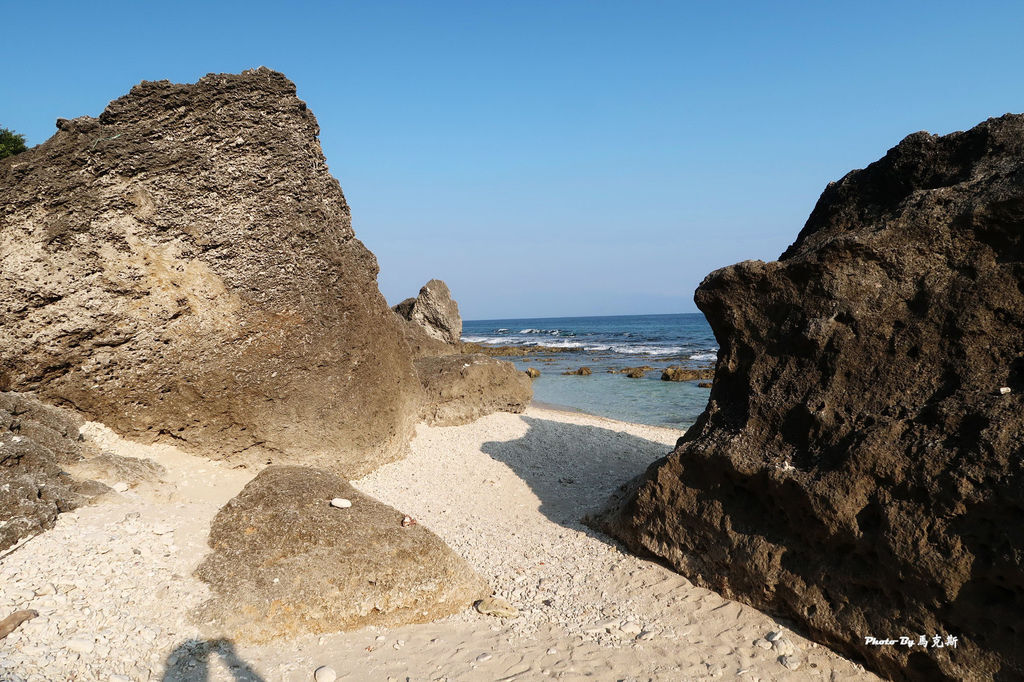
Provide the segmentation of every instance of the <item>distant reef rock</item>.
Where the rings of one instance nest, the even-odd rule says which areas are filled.
[[[418,382],[398,324],[376,286],[377,260],[353,234],[348,205],[320,150],[318,124],[287,77],[262,67],[239,75],[211,74],[190,85],[143,81],[96,118],[58,119],[58,133],[40,146],[0,162],[0,311],[0,390],[31,392],[56,405],[71,406],[134,440],[161,440],[228,459],[310,463],[355,477],[404,454],[418,410]]]
[[[268,466],[214,517],[209,540],[212,551],[195,572],[212,588],[213,596],[201,609],[199,620],[218,634],[243,642],[264,642],[277,638],[342,631],[368,626],[392,626],[425,622],[461,611],[490,593],[486,583],[433,533],[404,516],[402,512],[361,493],[344,480],[326,471],[296,466]]]
[[[668,367],[662,371],[661,380],[677,382],[711,379],[715,376],[715,369],[693,369],[674,365]]]
[[[392,309],[402,321],[402,329],[407,342],[416,357],[435,355],[458,352],[461,343],[462,323],[457,303],[453,299],[447,285],[441,280],[433,279],[421,288],[417,297],[407,299],[396,305]]]
[[[828,185],[796,240],[776,262],[747,261],[711,273],[698,288],[694,299],[709,321],[721,348],[707,409],[667,458],[656,463],[599,523],[634,548],[657,554],[696,583],[787,618],[814,638],[896,680],[1007,680],[1024,678],[1024,422],[1024,115],[1007,115],[943,137],[915,132],[875,163]],[[911,636],[914,646],[872,646],[865,638],[888,639]]]
[[[45,405],[30,395],[6,392],[0,394],[0,551],[6,550],[22,539],[39,533],[52,527],[59,513],[72,510],[109,491],[107,486],[91,481],[81,481],[72,477],[65,469],[83,459],[90,449],[82,441],[80,434],[82,420],[73,412]]]
[[[515,368],[512,363],[479,354],[456,354],[437,357],[418,358],[415,363],[416,369],[422,383],[425,397],[421,418],[430,425],[447,426],[464,424],[497,411],[520,413],[524,411],[532,399],[531,377]]]

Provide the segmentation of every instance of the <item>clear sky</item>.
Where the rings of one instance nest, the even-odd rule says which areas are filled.
[[[653,2],[440,0],[339,2],[19,2],[0,1],[5,26],[0,44],[0,127],[13,128],[35,145],[53,134],[55,118],[95,114],[141,79],[192,82],[208,72],[235,72],[262,65],[285,72],[320,120],[323,150],[350,203],[357,234],[379,258],[381,290],[392,303],[414,294],[432,276],[447,280],[466,318],[691,312],[694,287],[713,269],[744,259],[774,259],[792,242],[825,184],[878,158],[905,135],[918,130],[944,133],[967,128],[990,116],[1024,110],[1024,2]]]

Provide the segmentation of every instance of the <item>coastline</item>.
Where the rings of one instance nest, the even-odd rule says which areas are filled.
[[[236,680],[238,670],[250,671],[249,680],[307,681],[319,665],[331,665],[343,680],[598,678],[677,679],[714,676],[771,679],[877,679],[851,662],[796,635],[770,616],[701,588],[659,564],[620,551],[616,542],[580,523],[584,514],[603,505],[611,491],[670,450],[681,431],[531,405],[523,414],[494,413],[467,425],[446,427],[419,425],[408,456],[352,483],[360,490],[400,509],[436,533],[521,612],[517,618],[497,619],[468,610],[434,623],[284,639],[262,646],[220,642],[189,616],[210,592],[191,572],[205,554],[210,519],[257,471],[229,468],[164,445],[146,446],[125,441],[99,425],[91,425],[85,437],[119,454],[152,458],[168,470],[160,483],[142,485],[58,518],[58,525],[3,559],[0,575],[12,587],[3,594],[6,608],[37,608],[41,615],[10,634],[0,652],[0,664],[17,679],[79,672],[81,679],[107,680],[116,673],[133,680],[190,680],[203,670],[211,680]],[[802,655],[806,665],[794,673],[780,666],[778,653],[753,644],[770,632],[780,631]]]

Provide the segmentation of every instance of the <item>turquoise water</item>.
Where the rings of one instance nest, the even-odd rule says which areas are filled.
[[[625,421],[678,428],[690,426],[706,406],[710,389],[698,388],[697,382],[668,382],[660,380],[661,369],[670,365],[693,367],[713,366],[718,348],[710,327],[701,313],[688,314],[476,320],[463,322],[463,340],[487,345],[516,346],[539,345],[564,349],[559,353],[507,358],[521,369],[536,367],[542,375],[533,382],[535,400]],[[655,368],[640,379],[631,379],[622,374],[607,371],[648,364]],[[591,367],[591,376],[562,376],[563,371],[576,369],[581,366]]]

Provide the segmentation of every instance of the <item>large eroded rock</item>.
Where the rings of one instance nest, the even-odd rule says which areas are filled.
[[[263,68],[238,75],[208,75],[192,85],[145,81],[109,105],[99,118],[59,119],[57,134],[40,146],[0,163],[0,390],[31,391],[54,403],[71,406],[134,440],[172,439],[176,444],[225,456],[310,462],[355,476],[402,454],[418,408],[416,377],[394,316],[376,287],[377,261],[353,234],[348,206],[337,181],[329,174],[318,140],[318,123],[285,76]]]
[[[415,364],[425,395],[420,417],[429,424],[442,426],[461,425],[497,411],[522,413],[532,400],[532,387],[530,379],[525,373],[518,371],[512,363],[480,354],[455,354],[436,357],[417,358]]]
[[[213,621],[213,628],[237,640],[258,642],[310,633],[334,632],[366,626],[391,626],[429,621],[462,610],[489,593],[486,583],[433,533],[418,524],[403,526],[403,513],[361,493],[339,477],[322,470],[293,466],[268,466],[214,517],[209,542],[213,551],[199,567],[196,574],[210,584],[215,596],[202,608],[201,621]],[[332,498],[348,499],[352,504],[347,508],[332,507]]]
[[[694,298],[712,326],[721,348],[708,408],[668,458],[656,464],[603,525],[631,545],[654,553],[700,584],[796,621],[818,640],[867,662],[893,679],[1021,679],[1024,666],[1024,438],[1024,116],[1008,115],[946,137],[912,134],[870,167],[851,173],[826,189],[796,241],[777,262],[744,262],[712,273],[700,286]],[[868,646],[864,640],[923,636],[958,637],[957,647]]]

